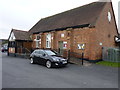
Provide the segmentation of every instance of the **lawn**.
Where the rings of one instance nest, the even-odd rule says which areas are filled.
[[[116,67],[120,67],[120,63],[111,62],[105,61],[101,61],[95,64],[97,64],[107,66]]]

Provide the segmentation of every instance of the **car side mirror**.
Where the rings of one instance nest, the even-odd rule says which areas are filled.
[[[43,56],[46,56],[46,54],[43,54]]]

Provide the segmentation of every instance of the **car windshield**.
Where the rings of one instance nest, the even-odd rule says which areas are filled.
[[[50,50],[45,50],[45,51],[47,54],[53,56],[51,55],[56,55],[56,53]]]

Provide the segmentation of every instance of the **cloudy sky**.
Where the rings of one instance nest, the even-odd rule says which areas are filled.
[[[96,1],[98,0],[0,0],[0,39],[7,39],[12,28],[22,30],[28,31],[28,30],[42,18],[44,18],[61,12],[75,8],[92,2]],[[118,25],[118,1],[120,1],[120,0],[112,0],[116,18]],[[102,0],[104,1],[106,0]]]

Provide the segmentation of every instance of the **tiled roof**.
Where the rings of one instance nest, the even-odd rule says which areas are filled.
[[[13,32],[16,39],[17,40],[30,40],[30,37],[28,31],[24,31],[20,30],[12,29],[12,33]]]
[[[93,2],[95,3],[88,4],[81,7],[76,8],[68,11],[57,14],[46,18],[44,18],[39,21],[31,28],[29,32],[32,33],[39,32],[43,32],[52,30],[56,30],[62,28],[70,27],[80,25],[88,24],[92,26],[94,26],[96,22],[96,21],[103,9],[106,4],[106,2]]]

